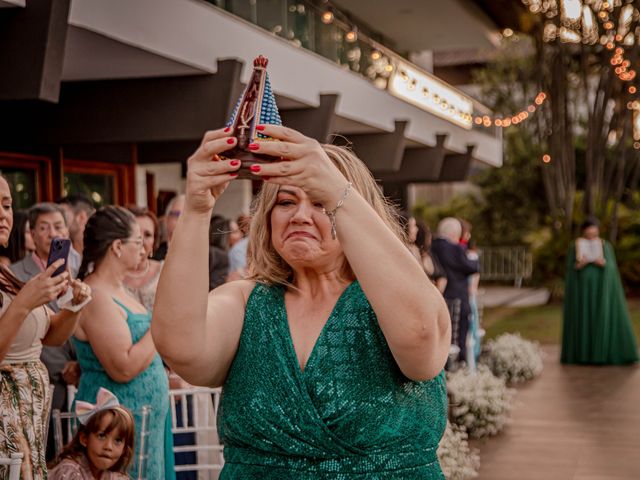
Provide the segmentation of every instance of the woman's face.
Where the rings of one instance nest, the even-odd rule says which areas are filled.
[[[151,257],[153,253],[153,250],[155,238],[155,233],[153,221],[149,217],[145,216],[136,217],[136,220],[141,232],[143,243],[143,245],[146,257]]]
[[[0,178],[0,245],[6,246],[8,244],[9,238],[13,224],[13,220],[12,199],[10,189],[8,183],[4,178]]]
[[[143,240],[140,228],[137,222],[134,222],[132,226],[132,231],[129,238],[122,240],[122,250],[123,254],[121,255],[120,260],[125,263],[127,270],[133,272],[138,268],[140,264],[146,257]]]
[[[595,239],[599,237],[599,227],[595,225],[593,225],[588,227],[583,230],[583,237],[589,240]]]
[[[276,202],[271,212],[271,227],[272,243],[276,251],[293,269],[310,268],[322,271],[328,271],[341,268],[344,260],[344,256],[339,242],[331,238],[331,224],[329,218],[324,212],[322,205],[312,202],[305,192],[299,188],[291,186],[281,186],[277,195]]]

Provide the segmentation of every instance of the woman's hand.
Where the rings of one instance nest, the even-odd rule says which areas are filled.
[[[601,258],[596,259],[593,263],[597,265],[598,266],[603,267],[606,265],[606,261],[604,258],[600,257]]]
[[[230,181],[237,176],[236,172],[242,163],[236,159],[221,160],[218,154],[235,147],[237,139],[229,136],[229,128],[206,132],[199,148],[188,160],[188,166],[186,188],[186,199],[185,210],[201,213],[209,213],[213,207],[218,197],[223,193]]]
[[[79,280],[71,279],[70,284],[73,294],[72,305],[78,305],[82,303],[90,297],[91,297],[91,289],[89,285]]]
[[[55,299],[66,290],[69,284],[69,272],[66,271],[52,278],[53,272],[64,263],[64,259],[59,259],[51,265],[43,272],[35,276],[27,282],[17,295],[15,301],[20,303],[30,311]]]
[[[287,127],[271,125],[261,125],[256,128],[261,133],[280,141],[273,141],[263,140],[248,146],[253,152],[282,158],[282,160],[254,166],[251,169],[252,173],[263,178],[266,182],[282,185],[290,185],[299,187],[314,201],[319,202],[328,209],[333,209],[343,194],[348,183],[346,179],[334,164],[323,149],[319,142]]]

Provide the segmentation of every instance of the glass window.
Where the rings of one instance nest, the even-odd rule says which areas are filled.
[[[11,188],[14,209],[26,209],[38,202],[37,189],[37,172],[34,168],[26,170],[17,168],[7,167],[2,167],[0,172],[7,180]]]
[[[116,203],[115,188],[115,176],[109,175],[65,172],[64,177],[63,195],[80,194],[85,196],[91,199],[97,208],[102,206]]]

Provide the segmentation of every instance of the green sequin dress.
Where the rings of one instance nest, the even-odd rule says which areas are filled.
[[[223,390],[218,419],[219,434],[224,445],[225,464],[220,479],[336,480],[367,479],[444,479],[435,452],[446,425],[447,401],[444,373],[429,381],[415,382],[408,379],[399,370],[378,324],[377,319],[358,282],[353,282],[339,298],[322,331],[303,371],[299,366],[290,334],[284,300],[284,287],[257,285],[249,297],[240,343]]]

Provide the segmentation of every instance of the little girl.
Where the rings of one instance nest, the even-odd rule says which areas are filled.
[[[132,414],[125,408],[119,405],[117,398],[108,390],[101,388],[98,393],[96,405],[92,405],[86,402],[76,401],[76,414],[78,421],[78,428],[74,437],[55,460],[53,468],[49,472],[48,480],[128,480],[126,473],[133,456],[134,448],[134,420]]]

